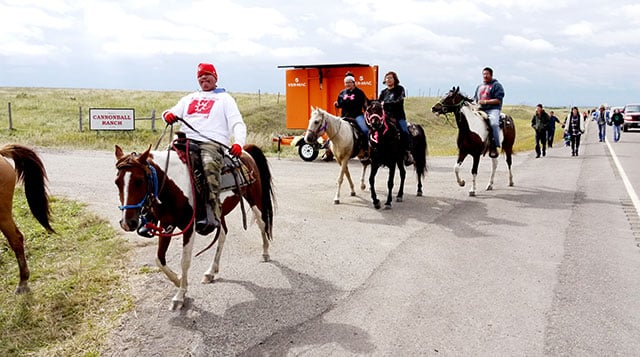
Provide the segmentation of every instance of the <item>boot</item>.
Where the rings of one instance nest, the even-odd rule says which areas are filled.
[[[405,166],[410,166],[414,164],[414,160],[412,154],[410,150],[406,150],[405,153],[404,162]]]
[[[196,219],[195,226],[196,232],[202,235],[207,235],[220,226],[220,223],[214,214],[214,210],[210,202],[207,201],[202,204],[198,212]]]
[[[490,147],[489,153],[489,157],[493,158],[497,158],[499,155],[497,148],[495,145],[496,144],[491,144]]]
[[[157,223],[154,217],[148,217],[146,216],[148,215],[144,214],[140,216],[140,223],[138,228],[135,232],[140,236],[146,238],[153,238],[154,234],[152,230],[147,227],[146,224],[148,222],[152,222]]]

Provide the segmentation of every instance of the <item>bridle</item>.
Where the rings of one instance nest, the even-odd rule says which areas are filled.
[[[159,190],[157,170],[152,165],[148,164],[145,166],[137,165],[132,163],[128,160],[124,160],[121,162],[117,163],[116,167],[118,171],[125,169],[136,167],[140,167],[143,171],[145,175],[145,179],[147,180],[147,190],[144,196],[140,202],[136,204],[122,205],[117,207],[122,211],[129,209],[150,209],[153,201],[155,203],[158,199],[158,192]]]
[[[322,136],[326,131],[328,127],[328,122],[324,115],[325,114],[321,112],[321,116],[322,118],[323,124],[321,125],[314,131],[307,129],[308,134],[309,133],[314,134],[316,139]],[[342,125],[342,119],[341,121],[340,119],[338,128],[335,133],[332,137],[328,137],[328,141],[329,141],[335,137],[339,133],[341,125]]]

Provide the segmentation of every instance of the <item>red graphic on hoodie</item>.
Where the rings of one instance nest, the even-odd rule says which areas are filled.
[[[491,85],[486,84],[481,86],[479,90],[478,99],[481,100],[487,100],[491,99],[490,94],[492,87]]]
[[[187,114],[209,114],[215,102],[213,99],[195,99],[189,104]]]

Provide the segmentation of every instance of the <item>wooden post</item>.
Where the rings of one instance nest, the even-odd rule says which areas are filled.
[[[9,126],[9,130],[13,130],[12,123],[12,117],[11,104],[9,101],[8,106],[8,112]]]
[[[258,90],[258,106],[260,110],[261,108],[261,97],[260,93],[261,94],[260,90]]]
[[[151,116],[151,126],[152,132],[156,132],[155,125],[155,109],[152,109]]]
[[[82,108],[83,107],[79,106],[79,131],[82,132],[83,132],[82,119]]]

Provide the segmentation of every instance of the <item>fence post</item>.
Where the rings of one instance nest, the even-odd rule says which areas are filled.
[[[82,108],[83,107],[79,106],[79,131],[82,132],[83,132],[82,119]]]
[[[155,125],[155,109],[152,109],[151,114],[151,126],[152,132],[156,132]]]
[[[12,117],[11,104],[12,103],[8,102],[8,112],[9,126],[9,130],[13,130],[12,123]]]

